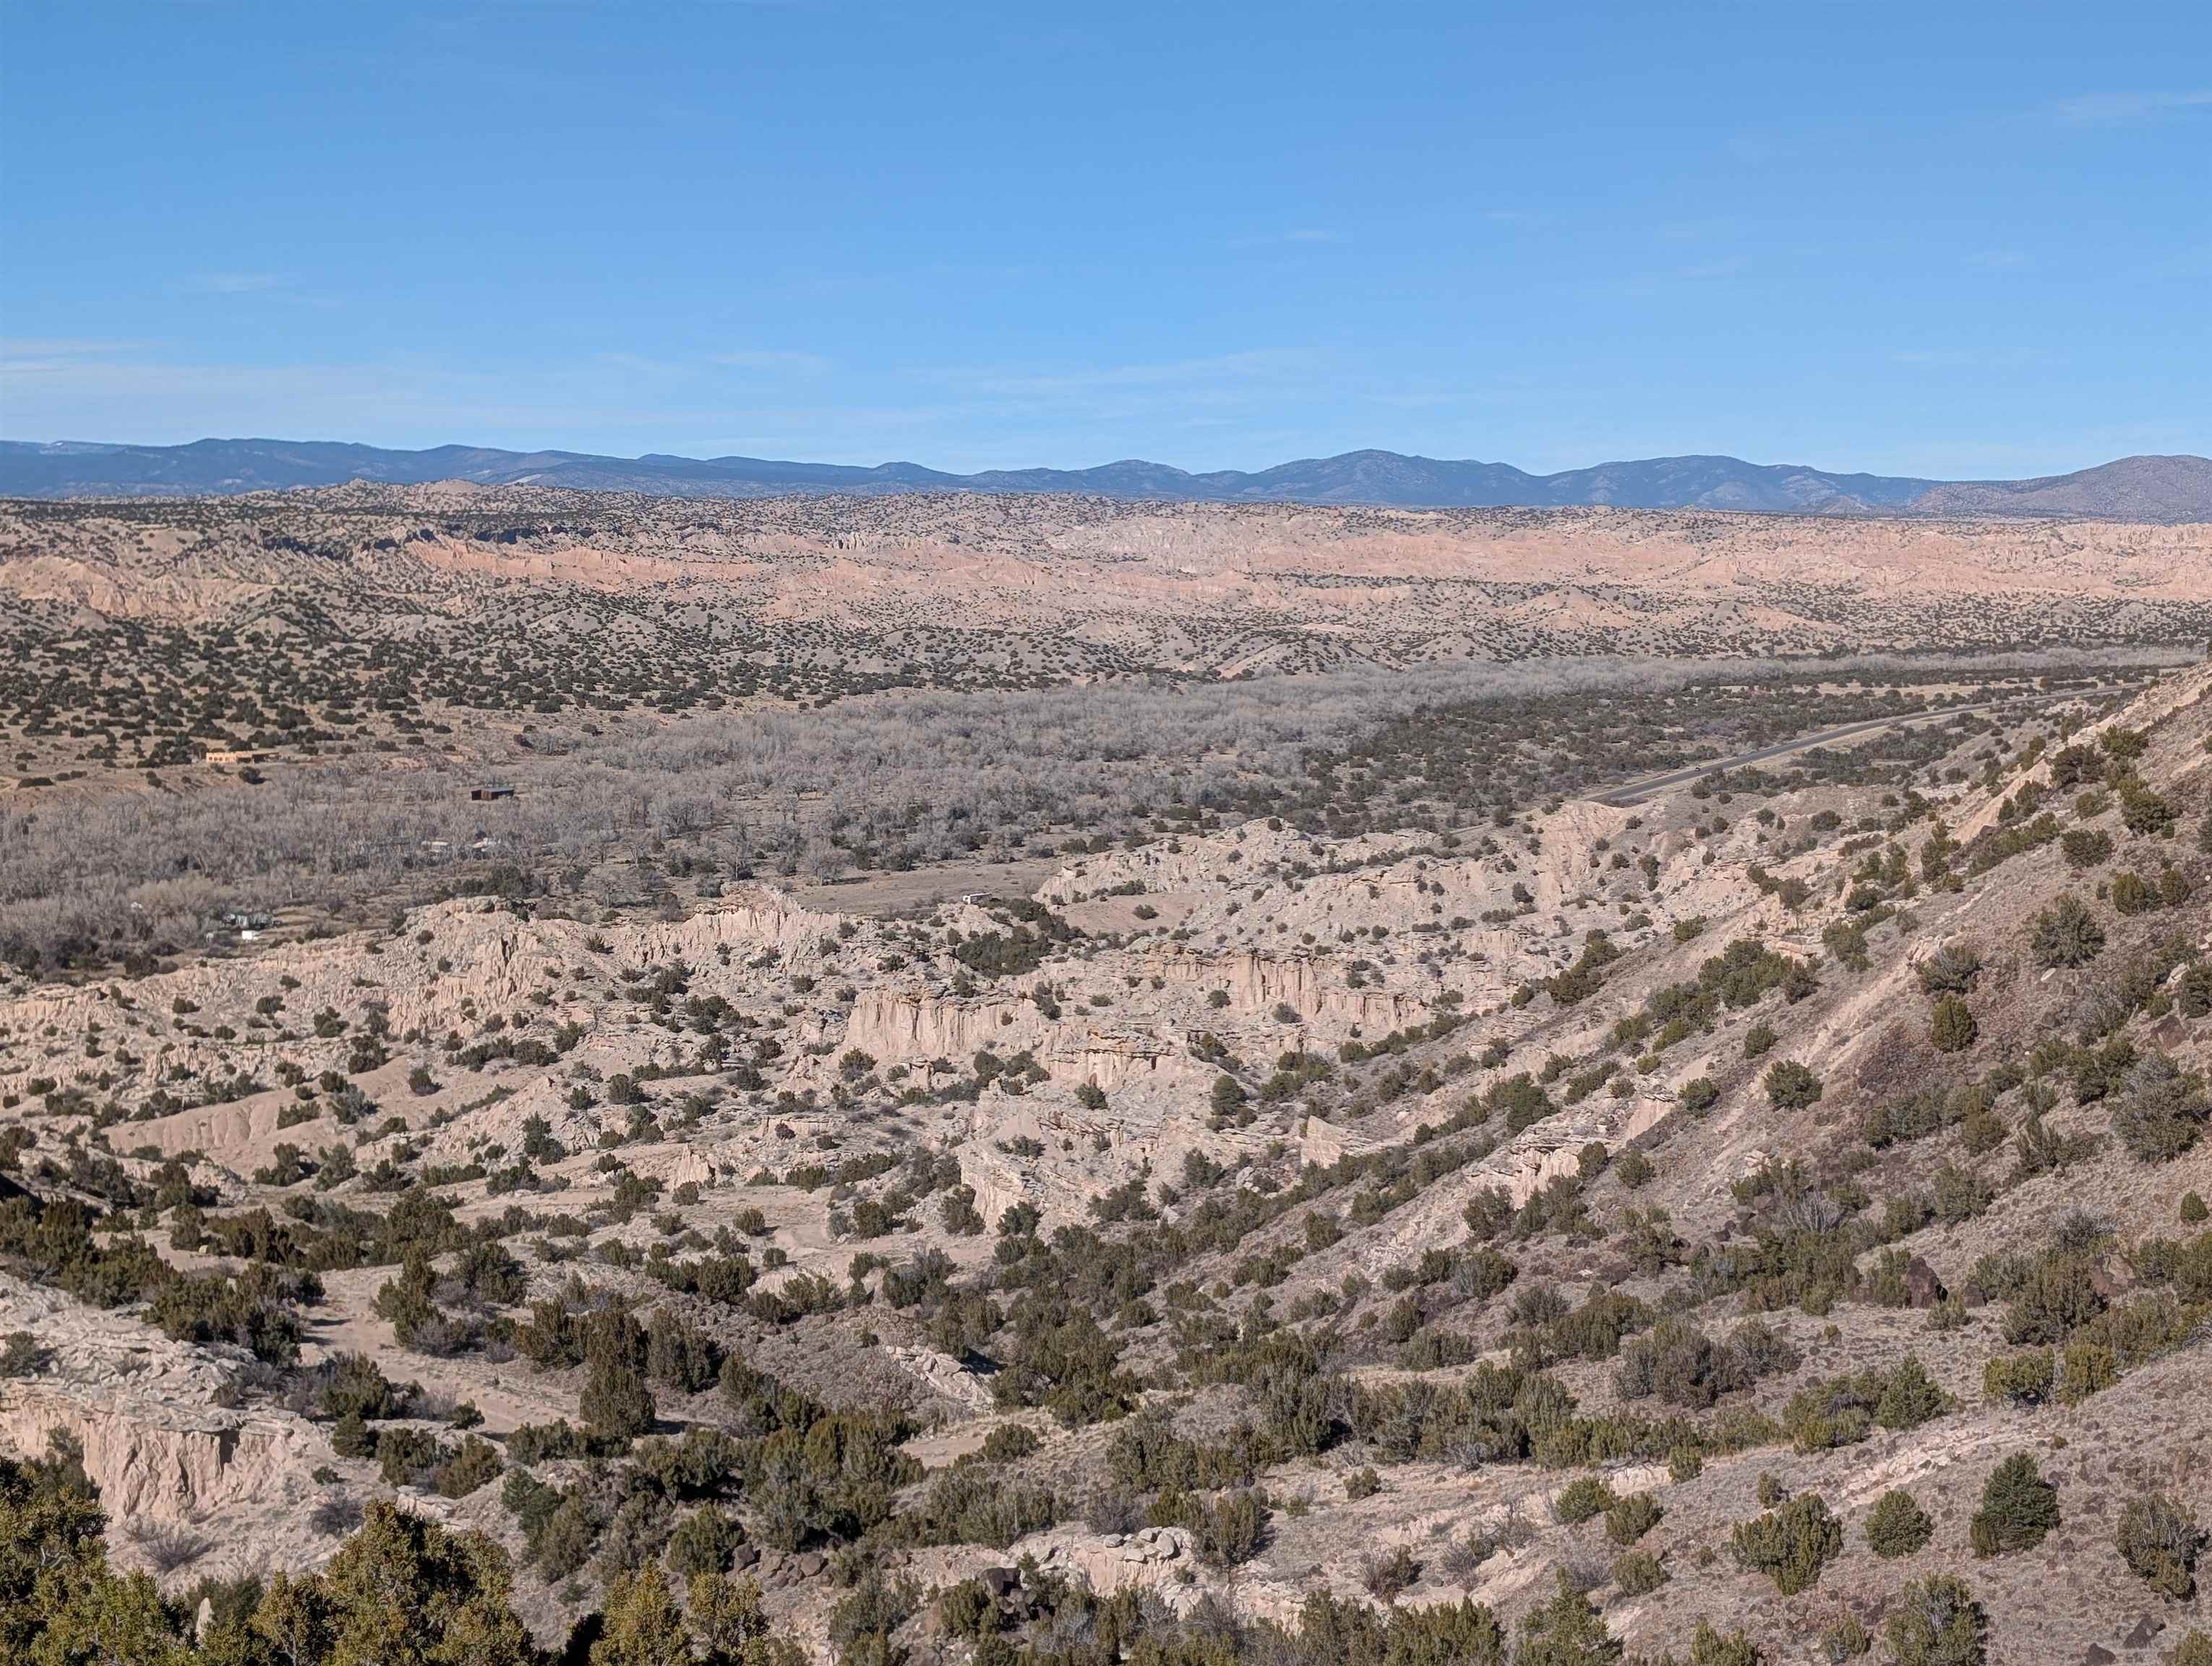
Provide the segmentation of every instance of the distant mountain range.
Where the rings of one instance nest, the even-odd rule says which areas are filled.
[[[2130,457],[2070,474],[2027,480],[1954,482],[1754,464],[1720,455],[1626,460],[1541,476],[1496,462],[1441,460],[1373,449],[1286,463],[1263,471],[1196,473],[1136,459],[1081,470],[1027,469],[957,475],[900,462],[866,467],[728,457],[699,459],[657,453],[630,459],[554,451],[526,453],[454,445],[408,452],[342,442],[210,439],[173,447],[0,441],[0,496],[47,497],[213,496],[367,481],[410,484],[448,480],[708,497],[951,491],[1085,494],[1127,500],[1277,502],[1412,507],[1601,507],[1713,509],[1784,514],[2033,514],[2170,521],[2212,520],[2212,459],[2192,455]]]

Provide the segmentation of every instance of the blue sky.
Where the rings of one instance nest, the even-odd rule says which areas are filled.
[[[1707,451],[1843,468],[1969,477],[2057,471],[2131,452],[2212,449],[2212,7],[2075,3],[1438,4],[670,3],[0,3],[0,435],[172,442],[212,434],[921,462],[954,469],[1150,458],[1193,467],[1250,466],[1369,445],[1551,470],[1619,457]]]

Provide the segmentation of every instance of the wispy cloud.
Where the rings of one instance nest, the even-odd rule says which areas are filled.
[[[1188,467],[1247,466],[1369,442],[1457,456],[1483,450],[1438,429],[1440,416],[1522,403],[1522,392],[1433,376],[1417,389],[1317,350],[1283,347],[1187,358],[885,364],[860,398],[816,397],[836,384],[714,373],[703,350],[669,359],[600,354],[467,370],[427,354],[353,362],[225,363],[171,356],[155,347],[58,343],[86,350],[0,357],[0,407],[9,437],[170,443],[211,434],[277,434],[414,447],[451,441],[617,453],[752,454],[865,464],[905,457],[951,470],[1093,463],[1116,457],[1150,456]],[[1323,401],[1336,425],[1324,440],[1291,418]],[[54,349],[53,341],[22,341],[14,348]]]
[[[1972,368],[1982,372],[2010,374],[2058,362],[2063,355],[2044,346],[2012,342],[1975,345],[1928,345],[1893,349],[1887,356],[1891,362],[1903,368],[1923,370],[1955,370]]]
[[[187,293],[219,295],[260,294],[291,289],[295,281],[288,275],[269,272],[229,271],[196,274],[187,278],[182,286]]]
[[[678,374],[684,367],[643,355],[619,350],[605,350],[593,356],[592,362],[605,368],[635,374],[662,375]]]
[[[1176,361],[1045,368],[1025,368],[999,366],[956,368],[942,373],[948,382],[975,394],[1018,398],[1095,394],[1110,390],[1218,388],[1277,380],[1306,372],[1310,368],[1304,354],[1263,350]]]
[[[73,359],[85,356],[122,352],[136,347],[138,344],[125,341],[60,337],[0,337],[0,362],[13,366],[27,361]]]
[[[1236,251],[1251,251],[1284,248],[1289,246],[1316,246],[1339,244],[1346,240],[1341,233],[1331,228],[1309,226],[1244,234],[1231,238],[1224,246]]]
[[[1665,242],[1711,245],[1741,236],[1745,229],[1742,221],[1733,216],[1708,216],[1660,222],[1655,228],[1656,236]]]
[[[656,432],[688,418],[683,408],[623,403],[620,392],[575,370],[525,378],[460,370],[431,361],[410,357],[381,362],[246,364],[197,362],[131,350],[0,356],[0,407],[13,434],[30,437],[65,435],[157,444],[225,431],[372,440],[383,443],[436,443],[447,439],[633,429]]]
[[[2060,100],[2052,108],[2060,121],[2073,126],[2114,126],[2139,125],[2177,119],[2194,112],[2212,112],[2212,88],[2179,90],[2142,90],[2089,94]]]
[[[780,350],[744,350],[707,355],[707,362],[716,366],[768,374],[815,376],[825,374],[832,368],[830,358],[807,351]]]
[[[608,350],[592,354],[589,363],[635,378],[653,379],[675,387],[684,384],[718,385],[728,380],[714,378],[711,373],[720,370],[748,371],[757,376],[786,380],[819,377],[832,368],[832,361],[821,355],[799,350],[747,350],[679,356],[658,356],[621,350]]]

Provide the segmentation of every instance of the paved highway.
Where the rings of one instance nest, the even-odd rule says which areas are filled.
[[[1669,788],[1686,784],[1716,771],[1737,769],[1892,728],[1941,721],[1962,714],[1988,710],[2023,699],[2045,702],[2082,697],[2077,690],[1974,702],[1862,721],[1775,744],[1728,757],[1701,763],[1660,775],[1640,779],[1592,795],[1593,801],[1613,807],[1630,807]]]

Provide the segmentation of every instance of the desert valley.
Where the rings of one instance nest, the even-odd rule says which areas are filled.
[[[1285,1663],[2204,1662],[2212,1614],[2197,1575],[2211,1513],[2212,528],[2184,521],[1184,503],[953,493],[729,502],[448,483],[191,498],[1,503],[0,1138],[0,1653],[39,1660],[486,1660],[1205,1666]]]

